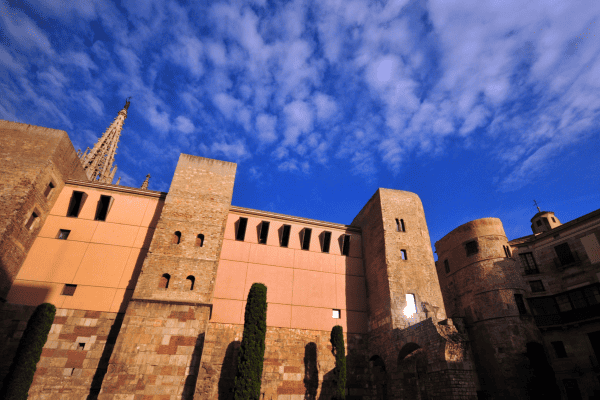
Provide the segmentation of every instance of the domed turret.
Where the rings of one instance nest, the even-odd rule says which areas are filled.
[[[531,220],[531,228],[534,234],[550,231],[550,230],[562,225],[558,219],[554,214],[554,212],[548,211],[539,211]]]

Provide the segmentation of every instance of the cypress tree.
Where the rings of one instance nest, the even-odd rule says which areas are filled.
[[[250,289],[245,310],[245,318],[243,336],[238,356],[236,373],[233,392],[235,400],[259,400],[265,348],[267,299],[267,289],[265,285],[261,283],[254,283]]]
[[[43,347],[47,340],[49,332],[53,323],[56,312],[56,307],[48,303],[43,303],[37,307],[28,322],[20,341],[14,358],[7,375],[4,380],[2,389],[0,392],[0,398],[6,400],[20,400],[27,399],[29,390],[37,367],[37,364],[40,359]]]
[[[336,383],[335,396],[338,400],[344,400],[346,396],[346,375],[347,377],[346,362],[345,347],[342,326],[337,325],[332,328],[331,337],[332,351],[336,359],[335,376]]]

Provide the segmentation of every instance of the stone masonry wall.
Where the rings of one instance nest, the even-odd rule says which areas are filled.
[[[14,279],[56,199],[63,187],[65,180],[70,178],[88,180],[66,132],[57,130],[0,120],[0,182],[2,182],[0,194],[0,301],[4,301]],[[34,210],[39,215],[38,221],[29,229],[24,226]],[[44,193],[50,181],[55,187],[46,198]]]
[[[181,154],[176,169],[171,186],[131,300],[126,311],[123,326],[115,347],[99,398],[104,399],[146,399],[150,396],[162,399],[191,399],[193,395],[206,327],[210,316],[214,285],[227,217],[230,207],[237,164]],[[203,245],[198,247],[196,237],[200,234],[204,235]]]
[[[331,351],[330,332],[269,327],[266,336],[266,344],[261,391],[265,399],[282,400],[303,400],[330,399],[333,394],[333,370],[335,366],[335,359]],[[243,325],[210,323],[206,336],[200,370],[194,400],[212,399],[233,400],[232,390],[237,361],[237,356],[243,333]],[[345,334],[345,340],[347,357],[348,389],[347,400],[360,399],[366,400],[375,399],[371,384],[371,374],[367,354],[367,345],[365,335]]]
[[[527,394],[527,377],[529,362],[525,355],[527,342],[541,343],[541,335],[530,315],[520,315],[514,298],[515,294],[525,295],[525,287],[517,263],[505,254],[503,246],[509,246],[500,220],[495,218],[484,218],[467,223],[457,228],[436,243],[436,249],[439,258],[437,268],[448,311],[452,316],[464,317],[468,332],[473,344],[474,359],[482,390],[498,398],[525,398]],[[466,243],[476,239],[479,251],[467,257]],[[445,271],[444,260],[448,260],[450,272]]]
[[[204,333],[209,315],[209,308],[204,306],[151,301],[134,301],[129,303],[118,340],[109,364],[107,373],[104,379],[99,399],[170,399],[192,399],[201,354]]]
[[[46,399],[50,400],[82,398],[93,397],[99,390],[120,325],[122,314],[92,311],[65,309],[58,309],[40,359],[29,394],[29,399]],[[12,361],[24,330],[35,307],[10,304],[4,304],[0,313],[2,324],[0,328],[0,339],[3,343],[2,350],[3,356],[0,360],[0,386]]]

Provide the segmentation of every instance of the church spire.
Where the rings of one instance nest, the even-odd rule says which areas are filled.
[[[88,148],[84,153],[79,156],[87,175],[90,180],[105,183],[112,183],[117,167],[115,164],[113,168],[114,159],[124,121],[127,117],[127,112],[130,102],[128,98],[123,109],[120,111],[115,119],[91,150]]]

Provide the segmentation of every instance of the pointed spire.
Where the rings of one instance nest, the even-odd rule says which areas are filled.
[[[119,185],[120,183],[121,177],[119,177],[116,183],[116,185]]]
[[[88,148],[84,153],[79,156],[87,175],[90,180],[111,184],[117,169],[116,164],[113,168],[114,158],[123,126],[124,121],[127,117],[127,112],[130,102],[128,98],[124,107],[118,114],[115,119],[91,150]]]
[[[141,187],[141,189],[148,189],[148,185],[150,176],[150,174],[147,174],[147,175],[144,182],[143,183]]]

